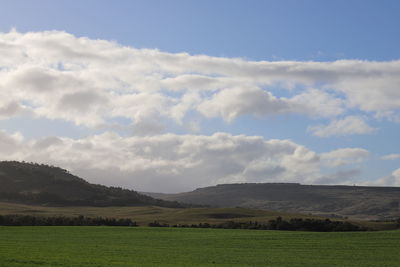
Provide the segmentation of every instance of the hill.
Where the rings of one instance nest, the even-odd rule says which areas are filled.
[[[221,207],[240,207],[279,211],[311,214],[325,216],[349,217],[363,219],[390,219],[400,217],[400,187],[394,187],[340,186],[312,185],[304,185],[292,183],[249,183],[245,184],[226,184],[202,188],[197,189],[191,192],[174,194],[144,193],[152,196],[166,200]]]
[[[58,167],[21,162],[9,161],[0,162],[0,201],[53,206],[143,206],[182,207],[184,206],[176,202],[160,200],[152,197],[141,194],[135,191],[114,187],[110,187],[89,183],[83,179],[73,175],[67,171]]]

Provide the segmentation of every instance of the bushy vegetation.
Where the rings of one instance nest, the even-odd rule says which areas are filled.
[[[301,231],[331,232],[350,231],[364,231],[368,230],[367,228],[358,226],[350,223],[349,222],[314,219],[293,218],[289,220],[284,220],[280,217],[265,223],[260,223],[256,221],[241,222],[229,221],[218,223],[180,224],[174,224],[172,225],[155,221],[148,224],[149,227],[167,227],[194,228],[239,229],[264,230],[278,230]],[[109,218],[97,217],[93,218],[81,216],[71,217],[60,216],[50,217],[23,215],[0,215],[0,226],[139,226],[136,222],[128,218]]]
[[[156,221],[148,224],[149,227],[167,227],[200,228],[212,228],[235,229],[243,229],[266,230],[278,230],[301,231],[331,232],[354,231],[367,231],[368,229],[348,222],[340,221],[332,221],[328,219],[323,220],[317,219],[311,219],[293,218],[289,220],[283,220],[280,216],[274,220],[270,220],[266,223],[260,223],[256,221],[242,222],[229,221],[222,223],[212,224],[208,223],[192,224],[179,224],[171,225],[163,223],[160,223]]]
[[[372,220],[375,222],[389,222],[396,223],[400,228],[400,217],[396,219],[386,219]]]
[[[62,216],[56,217],[43,217],[24,215],[0,215],[0,225],[3,226],[137,226],[137,223],[128,218],[123,219],[107,218],[98,217],[94,218],[90,218],[82,216],[72,217],[66,217]]]

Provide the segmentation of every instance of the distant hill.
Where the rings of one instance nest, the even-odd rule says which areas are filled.
[[[29,163],[10,161],[2,161],[0,164],[0,201],[55,206],[138,206],[149,205],[165,207],[182,207],[185,206],[176,202],[160,200],[149,196],[144,195],[132,190],[93,184],[89,183],[83,179],[73,175],[67,171],[58,167]]]
[[[245,184],[226,184],[202,188],[197,189],[191,192],[175,194],[145,193],[151,196],[166,200],[221,207],[240,207],[279,211],[301,213],[313,214],[325,216],[343,216],[364,219],[388,219],[400,217],[400,187],[380,187],[346,186],[304,185],[291,183],[249,183]]]

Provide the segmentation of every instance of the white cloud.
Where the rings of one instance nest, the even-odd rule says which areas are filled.
[[[23,142],[23,136],[18,132],[13,134],[9,134],[4,131],[0,131],[0,153],[12,160],[12,156],[22,147],[20,147],[22,142]],[[23,153],[23,151],[20,152]]]
[[[400,186],[400,168],[395,170],[394,170],[391,175],[384,177],[381,178],[375,181],[371,181],[366,183],[367,185],[374,186]]]
[[[285,114],[300,114],[312,118],[327,118],[331,123],[308,128],[312,134],[322,137],[353,134],[366,134],[376,130],[366,123],[370,117],[400,121],[400,61],[381,62],[350,60],[327,62],[282,61],[278,62],[256,61],[234,58],[221,58],[183,53],[167,53],[152,49],[137,49],[120,45],[111,41],[82,38],[60,31],[20,33],[13,31],[0,34],[0,119],[22,116],[62,120],[97,129],[100,133],[107,129],[131,129],[134,137],[122,137],[114,133],[104,133],[80,139],[53,137],[26,141],[21,134],[0,133],[0,159],[32,160],[66,167],[94,182],[125,186],[143,190],[164,191],[189,190],[195,187],[226,182],[286,182],[319,183],[351,182],[359,173],[358,169],[340,170],[341,166],[359,163],[367,159],[368,151],[358,148],[346,148],[320,154],[289,140],[266,140],[260,137],[218,133],[210,136],[166,134],[172,129],[188,129],[192,132],[201,132],[200,124],[205,118],[219,117],[229,122],[246,115],[261,117]],[[361,116],[348,116],[349,110],[362,114]],[[398,173],[384,180],[390,183]]]
[[[389,155],[385,155],[380,158],[383,160],[393,160],[400,159],[400,154],[387,154]]]
[[[347,116],[346,118],[331,121],[328,125],[320,125],[309,127],[308,130],[310,132],[315,136],[322,137],[341,136],[359,134],[366,134],[374,132],[376,129],[371,127],[365,122],[364,118],[356,116]]]
[[[361,148],[343,148],[341,149],[333,150],[333,151],[325,153],[323,153],[320,155],[323,165],[333,167],[341,166],[342,165],[346,165],[363,162],[364,161],[368,158],[370,153],[366,150]]]
[[[312,117],[334,117],[344,113],[345,111],[345,105],[344,100],[336,97],[324,91],[315,89],[310,89],[306,91],[295,96],[288,100],[293,106],[291,111],[295,113],[300,113],[307,114]]]
[[[233,58],[221,58],[183,53],[172,54],[150,49],[137,49],[120,45],[110,41],[76,37],[65,32],[55,31],[21,33],[13,31],[0,34],[0,119],[20,115],[22,110],[39,117],[71,121],[78,125],[93,127],[108,124],[115,117],[127,118],[141,134],[158,133],[167,126],[164,121],[172,121],[181,126],[190,112],[198,112],[206,117],[221,117],[230,122],[241,115],[266,116],[287,113],[297,113],[313,117],[334,118],[339,115],[344,115],[349,108],[371,113],[378,118],[387,118],[395,121],[399,118],[400,100],[400,61],[380,62],[349,60],[330,62],[313,62],[283,61],[279,62],[255,61]],[[346,125],[345,134],[368,133],[374,130],[361,119],[349,118],[357,123],[358,127]],[[313,130],[317,136],[328,136],[334,134],[343,134],[343,131],[322,129]],[[273,94],[277,84],[284,92],[285,98]],[[334,123],[345,123],[339,120]]]
[[[195,188],[221,183],[244,182],[297,182],[307,184],[327,184],[351,181],[359,173],[333,169],[330,174],[323,174],[321,168],[341,165],[341,161],[358,162],[364,159],[369,152],[361,149],[343,149],[319,155],[315,152],[305,147],[288,140],[266,140],[262,137],[256,136],[233,135],[225,133],[217,133],[210,136],[198,135],[185,135],[167,134],[148,136],[123,137],[111,132],[79,139],[52,137],[34,140],[26,140],[19,134],[9,134],[0,131],[0,160],[21,160],[45,163],[63,167],[87,179],[92,182],[104,184],[132,188],[137,190],[171,192],[191,190]]]
[[[206,100],[199,105],[198,108],[201,113],[208,117],[222,117],[227,121],[231,121],[242,115],[248,114],[258,116],[272,115],[287,112],[290,110],[290,106],[287,101],[278,99],[270,93],[256,87],[249,87],[247,88],[237,87],[235,88],[227,88],[213,95],[210,99]]]
[[[337,184],[344,185],[350,185],[355,183],[355,178],[359,176],[362,172],[358,169],[351,169],[349,170],[340,170],[332,174],[327,175],[323,176],[315,181],[316,184],[326,184],[339,185]]]

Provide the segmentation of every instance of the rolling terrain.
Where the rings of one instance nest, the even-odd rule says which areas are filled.
[[[324,219],[324,216],[319,216],[304,214],[262,210],[243,208],[171,208],[155,206],[118,206],[104,207],[82,206],[75,206],[55,207],[36,205],[30,205],[4,202],[0,202],[0,215],[26,215],[46,217],[56,217],[60,216],[71,217],[83,216],[92,218],[101,217],[121,219],[128,218],[135,222],[140,226],[147,226],[148,224],[156,221],[162,224],[167,224],[171,225],[178,224],[196,224],[203,223],[216,224],[223,223],[227,221],[244,222],[255,221],[260,222],[264,222],[281,217],[285,220],[289,220],[293,218],[314,219]],[[363,220],[347,220],[339,218],[335,218],[332,220],[348,221],[359,226],[365,227],[372,230],[390,230],[399,229],[399,225],[396,221],[378,222]]]
[[[23,215],[42,216],[46,217],[61,216],[73,217],[83,215],[89,217],[96,217],[100,216],[104,217],[121,218],[129,218],[137,222],[139,225],[144,226],[151,222],[157,221],[161,223],[174,224],[195,224],[207,222],[208,223],[220,223],[228,220],[243,221],[267,221],[280,216],[285,219],[296,218],[300,217],[305,218],[319,218],[321,217],[300,214],[289,213],[241,208],[171,208],[155,206],[144,206],[128,207],[124,206],[102,207],[78,206],[56,207],[10,203],[4,202],[0,202],[0,215],[12,215],[10,214]]]
[[[400,188],[390,188],[337,186],[305,186],[297,184],[239,184],[223,185],[198,189],[192,192],[177,194],[150,194],[151,196],[131,190],[88,183],[83,179],[73,175],[63,169],[51,166],[17,162],[0,162],[0,215],[8,215],[12,214],[46,216],[75,216],[129,218],[143,225],[156,221],[161,223],[174,224],[220,223],[228,220],[241,221],[267,221],[280,216],[285,219],[298,218],[312,218],[333,217],[338,220],[342,220],[348,216],[353,222],[362,219],[396,219],[400,217],[398,206],[400,199]],[[372,229],[396,229],[395,223],[376,223],[364,221],[360,223]]]
[[[400,187],[382,187],[348,186],[306,185],[286,183],[249,183],[247,184],[226,184],[202,188],[197,189],[191,192],[174,194],[144,193],[151,196],[165,200],[174,201],[219,207],[241,207],[268,210],[310,214],[325,216],[339,217],[346,217],[358,219],[391,219],[400,217]]]
[[[166,207],[184,207],[184,205],[175,202],[159,200],[139,193],[135,191],[114,187],[110,187],[89,183],[83,179],[71,174],[67,171],[58,167],[21,162],[9,161],[4,161],[0,163],[0,201],[30,204],[52,206],[97,206],[101,207],[112,206],[147,206],[152,205]]]

